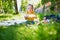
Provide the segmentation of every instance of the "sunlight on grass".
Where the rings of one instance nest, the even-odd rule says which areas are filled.
[[[31,26],[30,29],[35,30],[39,29],[38,28],[38,26]]]
[[[16,18],[14,17],[20,18],[20,14],[16,15],[10,14],[0,14],[0,21],[9,20]]]
[[[3,27],[2,32],[0,32],[1,37],[2,36],[2,38],[1,38],[2,39],[2,38],[6,38],[4,40],[7,40],[7,37],[9,37],[8,40],[10,40],[10,38],[12,39],[12,37],[15,37],[15,38],[13,38],[13,39],[16,39],[16,40],[37,40],[37,39],[40,40],[41,39],[42,40],[43,39],[44,40],[44,39],[47,40],[48,39],[50,40],[50,39],[52,40],[52,39],[55,39],[57,33],[57,31],[54,29],[54,27],[51,27],[51,25],[50,26],[47,26],[47,25],[39,25],[39,26],[33,25],[31,27],[28,27],[24,25],[21,26],[21,25],[15,25],[15,26]],[[9,35],[9,36],[6,36],[6,35]],[[3,35],[5,35],[4,37]],[[4,34],[2,35],[2,34]],[[12,35],[12,34],[14,34]],[[4,29],[4,30],[3,29]]]
[[[53,29],[47,33],[51,34],[49,35],[56,35],[57,33],[57,31]]]

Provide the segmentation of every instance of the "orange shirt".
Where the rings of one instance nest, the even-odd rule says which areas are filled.
[[[35,17],[36,19],[36,14],[33,12],[29,13],[28,11],[26,15],[26,20],[33,21],[34,21]]]

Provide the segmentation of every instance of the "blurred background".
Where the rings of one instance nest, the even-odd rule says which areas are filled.
[[[60,40],[60,0],[0,0],[0,40]],[[44,17],[48,17],[46,18],[50,20],[50,23],[44,24],[46,23],[42,23],[38,25],[35,24],[30,27],[27,27],[25,23],[25,21],[23,17],[25,14],[27,7],[28,4],[32,4],[34,6],[34,10],[39,19],[39,21],[42,21]]]

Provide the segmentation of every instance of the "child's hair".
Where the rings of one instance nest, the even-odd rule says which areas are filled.
[[[30,6],[33,8],[33,5],[31,4],[27,5]]]

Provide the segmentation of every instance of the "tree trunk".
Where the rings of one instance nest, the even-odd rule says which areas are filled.
[[[14,0],[15,7],[15,11],[17,15],[18,13],[18,9],[17,4],[17,0]]]

